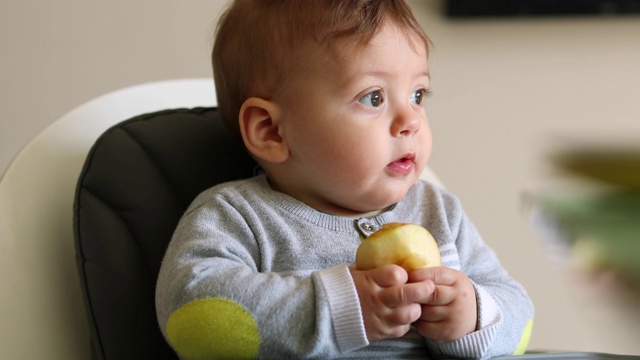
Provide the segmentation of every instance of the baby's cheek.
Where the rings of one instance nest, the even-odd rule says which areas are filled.
[[[174,350],[182,357],[188,359],[252,359],[257,357],[260,344],[260,336],[256,322],[252,315],[241,306],[230,300],[216,297],[199,299],[186,304],[172,313],[167,322],[167,337]]]

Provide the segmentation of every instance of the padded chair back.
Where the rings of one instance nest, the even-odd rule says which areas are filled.
[[[255,164],[239,140],[224,129],[215,108],[194,108],[160,111],[139,116],[113,126],[100,137],[90,151],[79,179],[74,206],[74,227],[78,267],[90,328],[94,359],[173,359],[177,358],[163,338],[156,320],[154,301],[156,279],[164,252],[180,217],[197,194],[209,187],[221,182],[253,176]]]
[[[165,80],[141,84],[114,90],[80,104],[54,121],[26,144],[0,177],[0,270],[3,288],[0,292],[0,305],[3,324],[0,328],[0,359],[10,359],[85,360],[91,358],[90,337],[75,259],[76,255],[73,232],[73,204],[77,182],[87,155],[97,138],[113,125],[138,115],[173,108],[190,108],[200,106],[216,106],[216,96],[213,81],[209,78]]]

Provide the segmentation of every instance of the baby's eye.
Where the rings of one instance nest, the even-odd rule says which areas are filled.
[[[418,105],[422,105],[422,102],[423,104],[425,98],[430,94],[430,91],[426,89],[420,89],[411,94],[411,102],[412,102]]]
[[[384,96],[382,90],[375,90],[365,95],[357,101],[365,105],[373,107],[377,107],[381,106],[384,101]]]

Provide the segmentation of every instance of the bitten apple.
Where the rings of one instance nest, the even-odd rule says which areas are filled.
[[[431,234],[423,227],[418,225],[405,223],[389,223],[382,226],[382,228],[365,238],[358,248],[356,254],[356,267],[360,270],[369,270],[383,265],[394,264],[401,266],[408,271],[431,266],[441,266],[441,257],[437,243]]]

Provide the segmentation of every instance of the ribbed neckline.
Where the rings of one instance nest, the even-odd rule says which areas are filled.
[[[256,182],[262,189],[263,196],[266,196],[266,200],[297,217],[313,224],[333,231],[350,233],[356,230],[356,223],[363,218],[354,218],[339,216],[319,211],[288,195],[272,189],[269,184],[266,175],[257,175],[251,180]],[[416,185],[413,185],[405,198],[390,208],[389,210],[371,218],[366,218],[367,221],[374,223],[378,226],[391,222],[410,222],[414,213],[411,208],[416,209],[407,199],[413,197],[413,192],[417,191]]]

